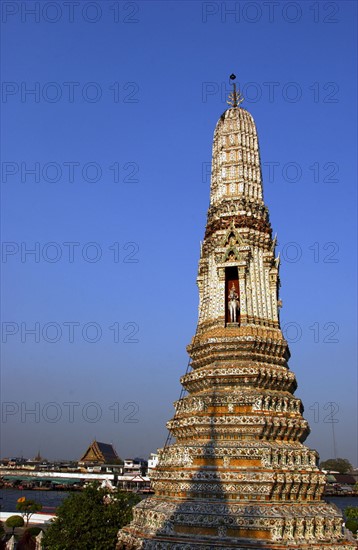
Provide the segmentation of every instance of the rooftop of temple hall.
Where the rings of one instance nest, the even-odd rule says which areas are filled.
[[[78,463],[88,463],[109,464],[113,464],[120,461],[123,462],[118,455],[112,444],[105,443],[94,440],[80,459]]]

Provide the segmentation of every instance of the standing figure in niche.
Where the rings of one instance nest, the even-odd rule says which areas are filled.
[[[231,323],[236,323],[237,321],[237,314],[239,307],[238,293],[236,292],[234,283],[232,283],[232,285],[229,291],[228,298],[228,307],[230,315],[230,319]]]

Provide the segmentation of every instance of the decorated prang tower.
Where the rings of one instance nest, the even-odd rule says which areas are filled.
[[[162,448],[152,484],[155,494],[135,506],[133,522],[119,532],[117,549],[206,550],[221,549],[352,550],[357,548],[352,535],[343,526],[343,519],[338,509],[321,499],[326,479],[317,467],[318,455],[303,444],[309,432],[308,422],[302,417],[303,405],[293,394],[297,386],[294,373],[288,368],[289,350],[280,328],[279,313],[279,259],[275,254],[276,239],[272,238],[268,210],[263,201],[261,171],[257,133],[253,117],[240,106],[242,98],[234,83],[229,100],[230,107],[219,119],[214,134],[210,204],[199,264],[198,282],[200,302],[197,332],[188,348],[192,369],[180,380],[187,393],[175,404],[176,412],[168,427],[176,442]]]

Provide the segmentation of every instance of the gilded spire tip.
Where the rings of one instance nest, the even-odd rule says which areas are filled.
[[[233,107],[237,107],[242,103],[244,99],[240,92],[236,90],[236,84],[235,79],[236,81],[236,76],[233,72],[229,77],[230,79],[230,83],[233,87],[233,91],[229,94],[227,102],[229,106]]]

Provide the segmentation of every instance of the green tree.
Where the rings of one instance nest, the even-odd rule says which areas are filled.
[[[37,526],[33,526],[33,527],[28,528],[27,531],[31,536],[36,537],[37,537],[42,530],[41,528]]]
[[[348,520],[349,519],[358,520],[358,507],[354,506],[350,506],[346,508],[345,507],[344,513]]]
[[[348,530],[349,529],[353,534],[357,533],[358,529],[358,520],[350,519],[348,519],[345,524]]]
[[[45,550],[81,550],[115,550],[118,530],[132,520],[132,508],[140,499],[136,494],[116,491],[109,494],[107,490],[99,488],[98,485],[92,484],[79,493],[73,493],[61,504],[57,511],[57,516],[46,531],[43,541]]]
[[[14,534],[15,528],[23,527],[24,525],[24,518],[19,515],[13,515],[9,517],[8,517],[5,522],[7,526],[7,527],[12,528],[12,534]]]
[[[350,506],[351,507],[347,507],[344,511],[344,515],[347,517],[346,526],[353,534],[357,533],[358,529],[358,507]]]
[[[329,459],[325,461],[320,463],[320,467],[321,469],[330,470],[336,471],[342,474],[345,474],[353,470],[351,463],[346,459],[340,458],[336,458],[338,459]]]
[[[23,497],[17,500],[16,510],[20,511],[23,517],[26,518],[26,526],[27,528],[30,518],[33,514],[42,510],[42,504],[36,501],[31,499],[27,499]]]

